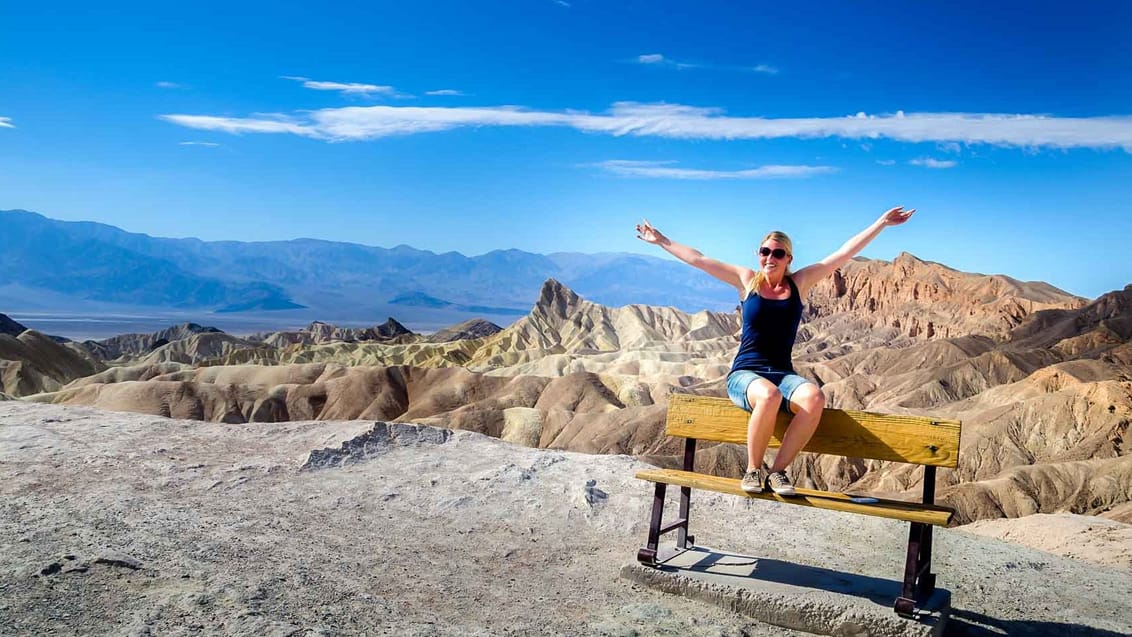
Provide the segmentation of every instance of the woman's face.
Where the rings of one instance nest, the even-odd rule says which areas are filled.
[[[760,266],[765,272],[770,273],[778,271],[785,271],[792,260],[792,255],[787,251],[787,247],[782,243],[774,239],[769,239],[762,244],[755,254],[757,254]]]

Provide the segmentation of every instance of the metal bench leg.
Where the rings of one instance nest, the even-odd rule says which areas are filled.
[[[903,615],[912,615],[915,609],[916,601],[924,599],[934,588],[934,575],[927,572],[930,568],[931,534],[930,525],[915,522],[910,523],[909,538],[902,592],[901,597],[897,598],[894,607],[897,613]]]
[[[655,485],[653,506],[646,547],[639,549],[637,558],[640,563],[655,566],[656,562],[664,503],[667,485],[658,481]]]
[[[936,575],[930,572],[931,568],[932,548],[932,538],[933,528],[929,525],[924,525],[921,543],[920,558],[920,562],[918,566],[918,587],[917,594],[923,599],[929,597],[935,590]]]
[[[910,616],[914,613],[916,601],[923,601],[935,591],[936,574],[931,573],[932,535],[932,527],[928,524],[912,522],[910,526],[908,548],[902,594],[895,602],[895,609],[898,614]],[[932,466],[925,467],[923,501],[926,505],[934,502],[936,468]]]
[[[677,534],[677,546],[686,549],[691,549],[694,545],[694,537],[688,534],[691,487],[681,487],[681,493],[679,509],[679,518],[684,521]],[[690,472],[694,471],[694,460],[696,445],[696,438],[687,438],[685,444],[683,469]]]
[[[689,487],[681,487],[681,492],[679,510],[679,518],[683,521],[677,532],[677,540],[676,545],[681,548],[688,549],[692,548],[694,544],[694,538],[688,534],[688,530],[691,488]]]

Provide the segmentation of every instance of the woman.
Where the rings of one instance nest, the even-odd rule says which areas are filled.
[[[886,227],[904,224],[916,210],[896,207],[885,212],[871,225],[847,241],[835,252],[818,262],[791,273],[789,267],[793,259],[791,241],[783,232],[773,231],[765,237],[757,251],[760,270],[725,263],[706,257],[697,250],[670,240],[646,220],[636,226],[638,238],[648,243],[660,246],[677,258],[737,288],[741,302],[742,328],[740,346],[727,379],[728,395],[735,404],[750,412],[747,435],[748,463],[740,486],[746,492],[759,493],[767,486],[778,495],[795,495],[795,490],[785,471],[813,435],[825,404],[825,395],[815,384],[796,374],[791,363],[791,353],[802,314],[802,301],[816,284],[854,257]],[[763,460],[780,406],[793,415],[774,462],[764,480]]]

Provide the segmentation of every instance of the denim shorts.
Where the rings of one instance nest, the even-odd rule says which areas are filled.
[[[804,384],[812,382],[796,374],[769,369],[756,372],[749,370],[738,370],[731,372],[727,378],[727,392],[729,397],[736,405],[749,412],[752,410],[747,398],[747,390],[751,382],[759,378],[765,379],[776,385],[782,394],[780,409],[789,413],[793,413],[789,407],[789,401],[791,396],[797,388]]]

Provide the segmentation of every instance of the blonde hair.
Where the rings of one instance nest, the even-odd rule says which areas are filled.
[[[782,244],[785,248],[787,257],[792,257],[793,251],[791,239],[783,232],[775,230],[766,235],[759,244],[760,246],[770,240],[776,241]],[[753,292],[757,293],[758,289],[766,279],[765,272],[760,268],[751,279],[741,297],[741,300],[746,298]],[[788,267],[784,276],[788,278],[792,274]]]

